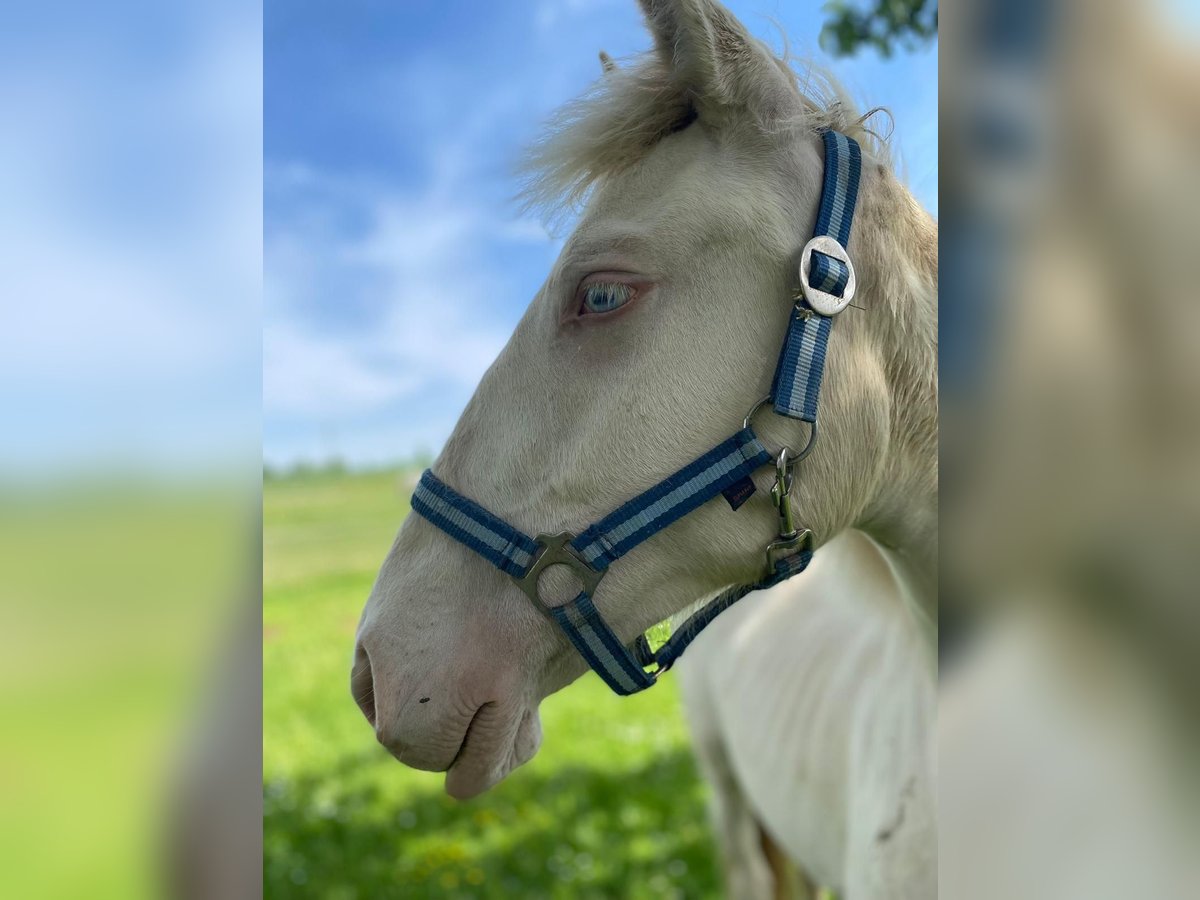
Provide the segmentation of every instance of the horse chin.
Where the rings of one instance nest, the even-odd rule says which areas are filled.
[[[445,788],[448,794],[458,800],[467,800],[484,792],[502,781],[509,773],[532,758],[540,747],[542,733],[537,709],[522,703],[491,702],[479,708],[467,729],[462,745],[446,773]]]

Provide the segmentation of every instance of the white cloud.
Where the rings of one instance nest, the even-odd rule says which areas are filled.
[[[457,205],[427,195],[415,198],[323,178],[311,168],[288,166],[280,173],[289,183],[318,188],[327,201],[348,205],[365,213],[368,226],[358,235],[298,215],[270,233],[266,248],[267,319],[264,337],[264,412],[268,416],[296,417],[329,429],[339,423],[349,430],[398,399],[445,392],[447,407],[460,406],[503,346],[513,326],[510,313],[495,313],[495,306],[511,310],[519,301],[511,296],[512,281],[489,264],[479,250],[495,239],[550,242],[544,231],[525,223],[493,222],[473,206]],[[369,277],[370,321],[348,328],[343,317],[313,313],[312,308],[338,303],[338,297],[313,295],[313,285],[347,283]],[[476,315],[462,298],[493,298],[503,294],[509,302],[482,306]],[[392,454],[410,452],[412,446],[395,446]],[[278,456],[267,435],[268,455]],[[267,176],[278,187],[273,168]]]
[[[263,384],[264,404],[272,412],[309,417],[326,417],[334,413],[352,413],[375,408],[412,390],[420,382],[415,377],[381,371],[356,357],[352,346],[299,333],[287,323],[277,322],[265,331],[263,343]]]

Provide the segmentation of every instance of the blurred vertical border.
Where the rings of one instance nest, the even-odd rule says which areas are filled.
[[[179,892],[172,885],[225,886],[204,896],[258,896],[260,871],[259,478],[262,127],[261,9],[252,3],[7,3],[0,12],[0,512],[0,896],[15,898],[139,898]],[[230,881],[179,878],[189,867],[216,860]],[[227,844],[216,856],[199,843],[217,821]],[[231,706],[250,717],[224,731]],[[237,784],[237,803],[211,815]]]
[[[941,140],[944,289],[941,293],[943,521],[940,737],[941,892],[950,897],[1184,897],[1199,893],[1197,776],[1200,672],[1200,309],[1196,301],[1200,194],[1200,12],[1194,3],[1115,0],[975,1],[956,5],[942,24]]]

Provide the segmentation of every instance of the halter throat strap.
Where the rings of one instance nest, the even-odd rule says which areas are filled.
[[[412,497],[412,508],[433,525],[472,550],[513,579],[539,610],[551,617],[592,669],[618,694],[626,695],[649,688],[681,655],[694,638],[721,613],[749,593],[772,586],[804,570],[812,558],[811,533],[792,527],[789,495],[793,465],[807,453],[816,437],[817,409],[828,339],[834,316],[849,303],[855,291],[855,273],[846,250],[857,199],[862,157],[857,142],[838,132],[824,131],[825,175],[814,235],[800,254],[800,285],[768,397],[757,405],[738,432],[579,533],[540,534],[533,538],[425,471]],[[780,538],[768,547],[766,573],[760,581],[725,589],[682,625],[655,653],[642,635],[627,647],[597,610],[592,598],[610,565],[646,540],[721,494],[735,511],[755,490],[751,474],[775,459],[778,473],[772,494],[780,515]],[[754,432],[749,418],[768,401],[776,414],[809,422],[813,428],[810,443],[800,454],[771,454]],[[583,589],[569,603],[550,605],[542,599],[538,582],[543,571],[553,565],[567,565],[579,579]]]

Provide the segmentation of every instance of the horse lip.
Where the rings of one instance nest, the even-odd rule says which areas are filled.
[[[414,748],[412,743],[397,739],[384,733],[381,727],[377,727],[376,734],[378,742],[400,763],[411,768],[425,771],[445,773],[457,763],[465,748],[472,727],[486,704],[481,704],[474,712],[463,731],[453,755],[448,763],[440,764],[431,764],[425,759],[412,759],[412,752]]]
[[[482,705],[476,712],[464,735],[463,742],[446,775],[446,793],[458,800],[468,800],[492,788],[535,755],[542,741],[536,708],[523,703],[516,710],[506,710],[516,716],[511,722],[505,714],[502,722],[487,722],[485,714],[501,714],[507,705],[494,701]],[[506,734],[503,739],[491,741],[492,729],[484,725],[498,725],[497,731]],[[484,728],[484,733],[479,733],[479,728]]]
[[[483,710],[488,704],[484,703],[477,707],[466,727],[464,731],[458,747],[452,760],[445,768],[439,771],[448,771],[456,765],[461,757],[467,745],[467,741],[470,735],[471,731]]]

